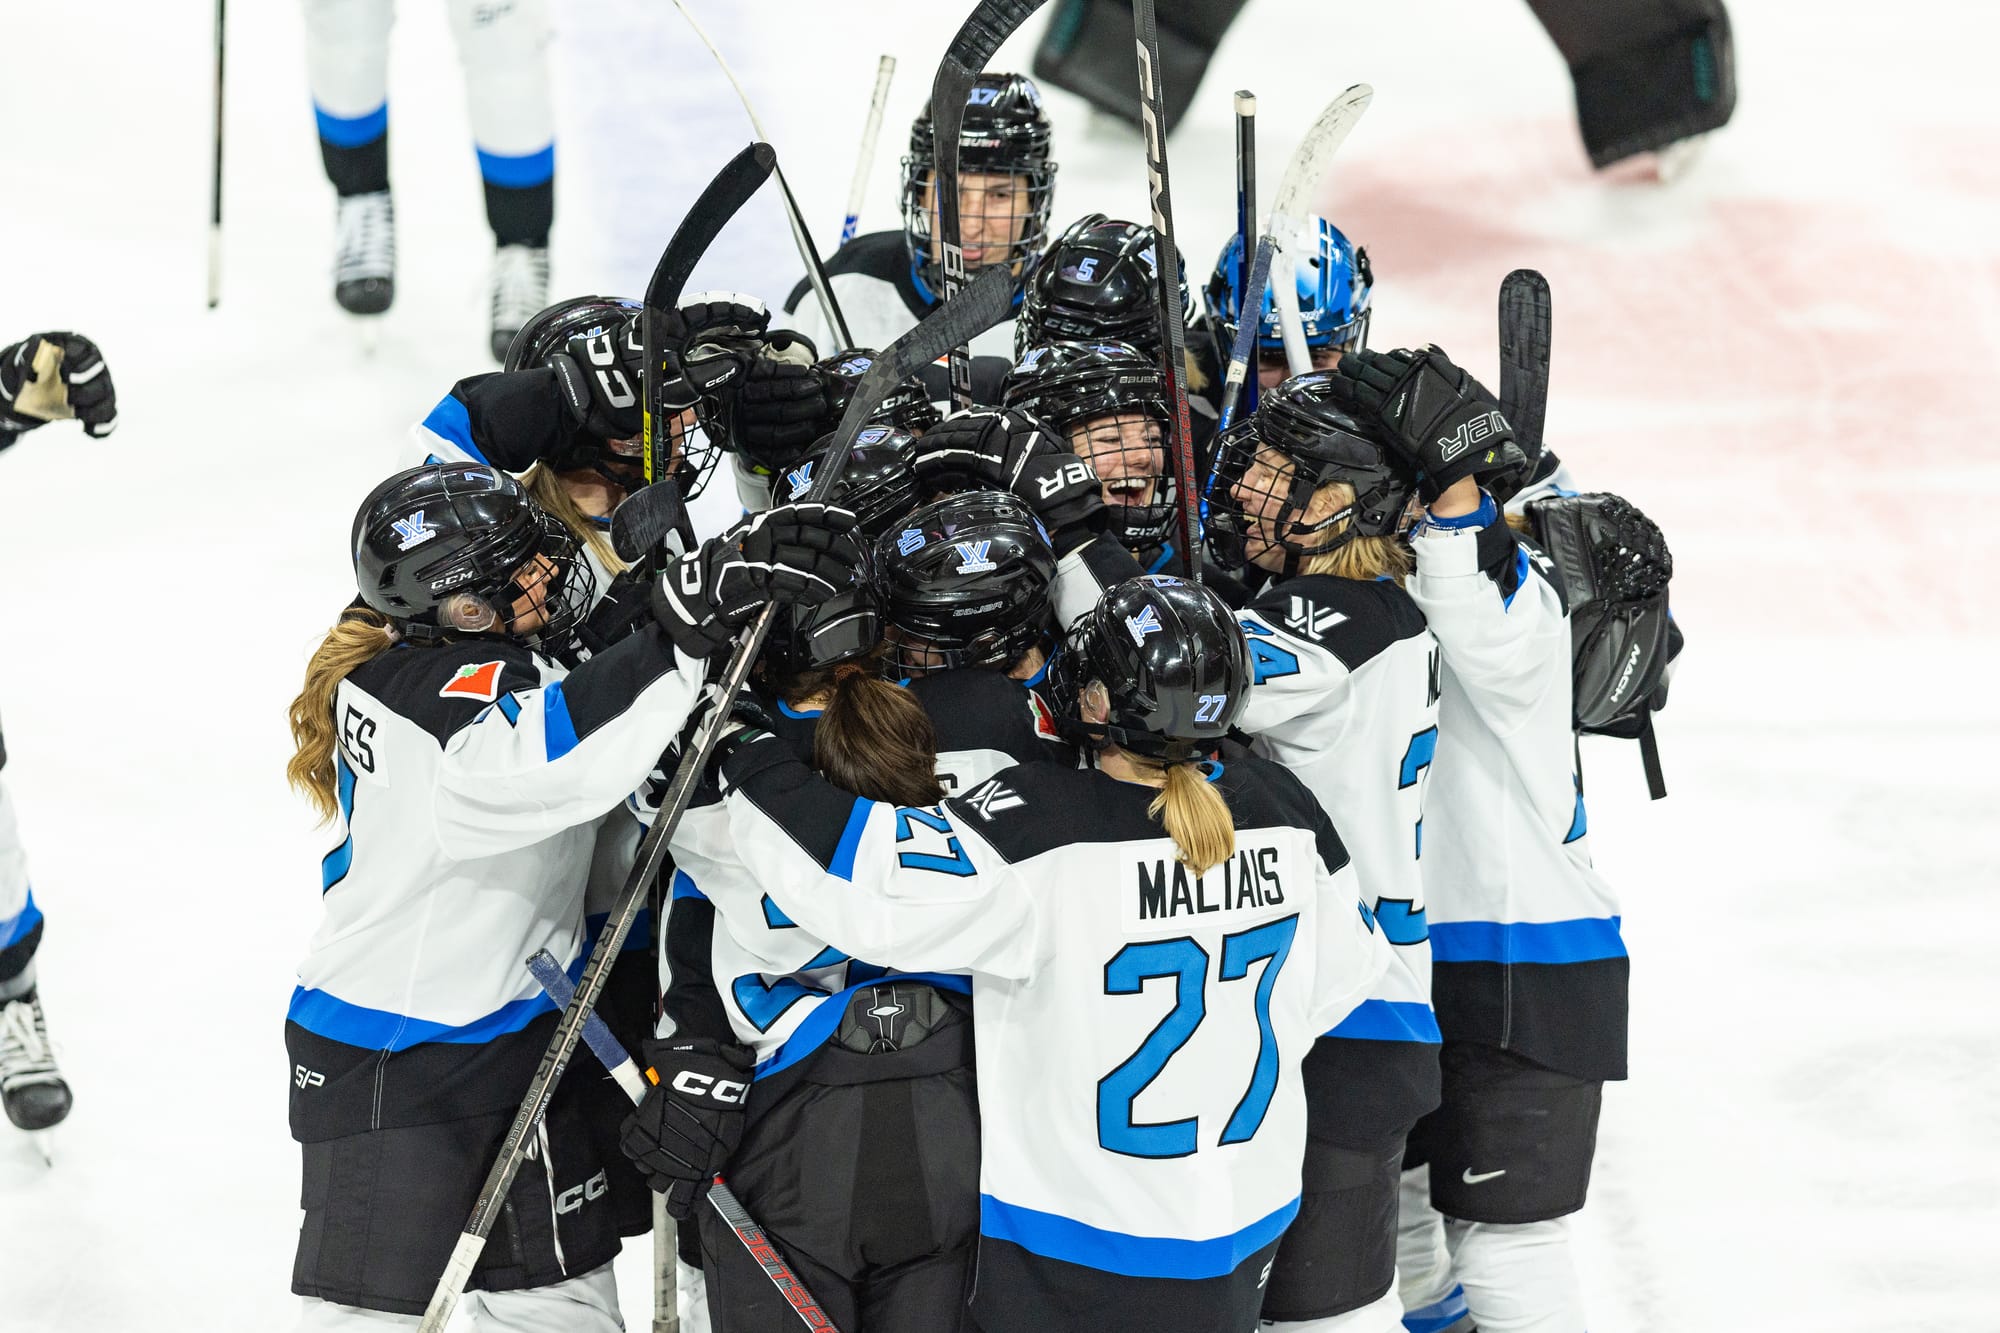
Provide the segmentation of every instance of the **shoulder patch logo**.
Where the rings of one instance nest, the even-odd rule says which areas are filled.
[[[1285,619],[1286,625],[1316,642],[1322,641],[1324,633],[1349,619],[1345,613],[1329,608],[1321,607],[1303,597],[1293,594],[1290,598],[1290,610]]]
[[[1026,691],[1029,703],[1029,707],[1034,723],[1034,730],[1037,736],[1052,740],[1061,740],[1062,736],[1054,713],[1038,691],[1031,688]]]
[[[500,681],[505,665],[500,660],[483,663],[462,665],[439,691],[439,696],[445,698],[467,698],[486,703],[493,703],[501,694]]]
[[[983,821],[990,822],[995,814],[1025,805],[1026,801],[995,777],[962,797],[962,803],[972,808]]]

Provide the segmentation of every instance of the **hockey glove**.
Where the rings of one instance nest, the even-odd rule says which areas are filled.
[[[689,1220],[741,1139],[754,1056],[748,1049],[707,1038],[677,1038],[646,1041],[643,1050],[649,1081],[656,1083],[622,1125],[621,1147],[653,1191],[664,1194],[666,1211],[677,1220]]]
[[[660,331],[663,406],[670,409],[686,409],[704,398],[714,398],[739,379],[756,358],[770,320],[769,310],[754,297],[737,293],[707,292],[684,298],[679,308],[664,315]]]
[[[1336,398],[1382,428],[1386,443],[1419,472],[1420,494],[1428,504],[1458,480],[1524,469],[1527,461],[1490,392],[1433,346],[1416,352],[1401,349],[1387,353],[1367,351],[1343,355],[1332,387]]]
[[[932,492],[987,488],[1007,490],[1027,505],[1042,523],[1059,558],[1106,528],[1107,518],[1099,481],[1089,461],[1075,454],[1028,414],[1015,410],[977,410],[949,418],[919,437],[912,468],[920,486]]]
[[[736,450],[753,466],[771,473],[798,463],[813,443],[834,430],[839,420],[830,378],[813,366],[761,357],[751,364],[737,392],[734,417]]]
[[[757,616],[768,602],[814,605],[854,585],[863,555],[853,532],[857,520],[849,510],[821,504],[782,505],[747,518],[689,555],[671,559],[652,589],[652,611],[680,652],[700,659],[732,642],[738,630]]]
[[[91,438],[107,437],[117,425],[116,395],[102,352],[88,338],[69,332],[58,331],[33,335],[0,351],[0,440],[7,440],[52,420],[78,419]]]
[[[594,336],[576,336],[568,340],[563,351],[549,358],[566,404],[579,427],[602,440],[626,440],[641,433],[643,426],[640,398],[642,354],[639,320],[635,315]]]

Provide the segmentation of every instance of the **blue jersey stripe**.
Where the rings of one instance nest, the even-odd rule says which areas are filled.
[[[347,875],[351,867],[353,852],[352,819],[356,776],[343,755],[337,754],[338,802],[343,822],[348,828],[347,836],[335,850],[322,859],[323,892],[331,889]]]
[[[970,978],[961,975],[890,972],[827,995],[780,1046],[758,1064],[752,1079],[763,1079],[799,1061],[817,1050],[833,1033],[846,1010],[848,1001],[856,989],[885,980],[920,982],[968,996],[971,992]]]
[[[1620,934],[1621,917],[1607,917],[1535,923],[1459,922],[1431,922],[1430,930],[1435,963],[1485,962],[1562,964],[1628,956]]]
[[[671,895],[673,899],[691,898],[708,901],[707,897],[684,871],[676,869],[673,877]]]
[[[350,1003],[324,991],[295,987],[287,1018],[314,1033],[356,1048],[396,1052],[424,1043],[480,1044],[522,1029],[542,1014],[553,1012],[556,1006],[543,994],[511,1002],[472,1022],[455,1026]],[[580,977],[583,960],[581,956],[567,969],[573,981]]]
[[[476,149],[481,175],[486,183],[507,188],[526,188],[545,184],[552,179],[554,168],[553,143],[539,151],[523,155],[508,155],[489,152],[484,149]]]
[[[547,761],[554,762],[571,751],[578,745],[578,737],[566,703],[561,681],[554,681],[542,688],[545,731],[545,748]]]
[[[453,396],[448,395],[434,407],[421,424],[423,428],[456,446],[477,462],[487,464],[488,460],[473,442],[468,412],[465,404]]]
[[[1131,1235],[1097,1228],[1079,1221],[1007,1203],[983,1192],[981,1196],[981,1236],[1012,1242],[1036,1254],[1128,1276],[1189,1279],[1216,1278],[1232,1273],[1253,1255],[1277,1239],[1296,1214],[1300,1203],[1296,1198],[1265,1217],[1230,1235],[1201,1240]]]
[[[356,148],[376,141],[386,133],[389,124],[386,99],[381,106],[358,117],[345,117],[334,115],[315,103],[314,109],[319,137],[338,148]]]
[[[1443,1040],[1434,1013],[1429,1004],[1369,999],[1364,1001],[1334,1028],[1324,1035],[1329,1037],[1364,1040],[1415,1042],[1437,1044]]]
[[[27,937],[30,932],[45,919],[34,901],[33,892],[31,886],[28,891],[25,905],[20,912],[10,918],[0,919],[0,948],[11,947]]]
[[[875,803],[857,798],[828,867],[828,872],[844,880],[852,881],[854,860],[858,850],[858,844]]]

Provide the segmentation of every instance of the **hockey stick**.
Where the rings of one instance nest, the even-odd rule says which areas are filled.
[[[1315,193],[1321,187],[1336,153],[1373,98],[1372,86],[1357,83],[1340,94],[1325,108],[1300,143],[1286,167],[1265,234],[1274,246],[1273,268],[1281,258],[1292,266],[1278,270],[1284,276],[1271,284],[1271,292],[1285,346],[1289,372],[1295,376],[1311,369],[1297,298],[1296,260],[1285,252],[1312,208]]]
[[[1255,410],[1254,391],[1255,377],[1249,374],[1259,332],[1264,289],[1268,284],[1274,249],[1269,237],[1258,237],[1248,278],[1239,289],[1245,293],[1244,306],[1255,313],[1248,316],[1239,314],[1236,333],[1225,375],[1218,431],[1227,429],[1235,420],[1239,402],[1246,414]],[[1254,291],[1255,305],[1249,305]]]
[[[935,237],[947,303],[967,285],[962,248],[958,160],[964,110],[975,80],[999,47],[1045,0],[981,0],[952,39],[934,77],[931,101],[934,151],[933,190],[937,221]],[[953,408],[966,411],[973,406],[969,346],[954,346],[948,355]]]
[[[819,254],[806,228],[803,216],[781,168],[776,170],[789,225],[815,295],[842,349],[853,346],[852,337],[831,287]],[[748,97],[727,61],[683,0],[674,0],[674,4],[714,58],[737,95],[750,121],[757,140],[768,142],[768,138]]]
[[[208,233],[207,306],[211,310],[219,305],[221,280],[223,145],[224,114],[225,0],[216,0],[214,37],[215,57],[215,83],[210,225]]]
[[[1252,295],[1252,279],[1256,268],[1255,240],[1258,236],[1255,141],[1256,97],[1251,91],[1239,90],[1235,95],[1239,257],[1237,279],[1239,297],[1236,315],[1240,331],[1246,311],[1255,310],[1261,319],[1264,286],[1259,280]],[[1225,423],[1233,414],[1236,393],[1242,393],[1245,412],[1255,412],[1260,391],[1256,377],[1238,378],[1235,390],[1225,381],[1222,414]]]
[[[658,262],[645,291],[641,315],[642,329],[641,403],[644,476],[649,485],[668,476],[669,449],[662,436],[660,419],[661,321],[676,306],[692,270],[726,224],[775,170],[775,150],[765,143],[754,142],[737,154],[709,183],[673,235]]]
[[[1536,270],[1520,269],[1507,274],[1499,290],[1500,398],[1501,413],[1514,431],[1517,444],[1531,460],[1540,457],[1549,385],[1551,322],[1551,292],[1546,278]]]
[[[838,1333],[836,1327],[720,1176],[716,1176],[706,1197],[809,1329]],[[649,1084],[657,1084],[659,1078],[650,1070],[644,1071],[595,1012],[586,1019],[583,1039],[635,1106],[643,1100]],[[527,959],[528,969],[556,1005],[567,1007],[575,990],[553,956],[543,949]]]
[[[772,602],[748,629],[729,661],[717,689],[716,705],[697,727],[592,950],[571,1003],[566,1006],[427,1308],[419,1333],[443,1333],[523,1161],[528,1141],[575,1049],[585,1020],[598,1000],[653,878],[659,873],[673,829],[690,800],[735,697],[743,685],[779,610]],[[999,323],[1010,311],[1012,276],[995,270],[970,285],[958,300],[945,303],[879,355],[857,385],[835,433],[835,444],[824,465],[816,469],[808,502],[822,502],[833,492],[861,426],[895,386],[926,364]],[[767,144],[752,145],[768,155]]]
[[[894,55],[884,54],[879,58],[877,75],[861,140],[859,154],[838,244],[843,247],[857,235],[860,211],[865,200],[867,183],[879,138],[886,100],[896,63]]]
[[[1180,518],[1183,571],[1188,580],[1200,582],[1200,495],[1185,382],[1186,366],[1179,256],[1173,233],[1168,169],[1163,128],[1165,123],[1158,30],[1153,0],[1136,0],[1133,7],[1142,117],[1146,145],[1151,219],[1156,238],[1154,273],[1161,332],[1161,369],[1170,415],[1168,461],[1175,480]]]

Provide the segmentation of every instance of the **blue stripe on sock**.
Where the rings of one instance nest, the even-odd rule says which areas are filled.
[[[21,941],[39,924],[43,921],[43,917],[34,900],[32,888],[27,891],[26,905],[13,917],[0,920],[0,948],[10,947]]]
[[[358,148],[374,142],[386,134],[388,123],[387,100],[381,106],[358,117],[344,117],[333,115],[315,103],[314,110],[319,137],[338,148]]]
[[[503,155],[476,148],[481,175],[487,184],[508,188],[528,188],[546,184],[552,179],[554,167],[553,143],[535,153],[517,156]]]
[[[1467,1316],[1468,1309],[1462,1286],[1455,1284],[1450,1293],[1437,1302],[1405,1312],[1402,1322],[1406,1333],[1441,1333]]]

